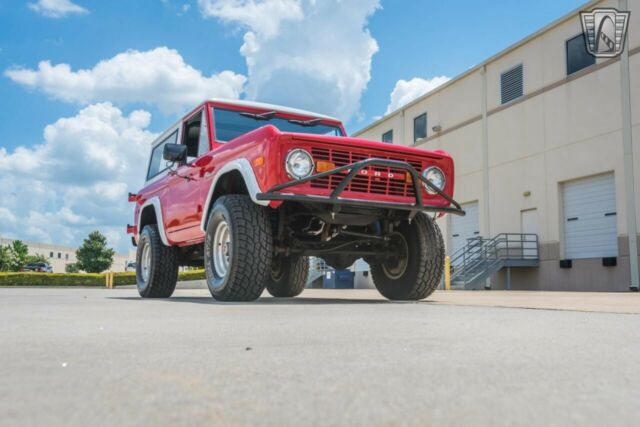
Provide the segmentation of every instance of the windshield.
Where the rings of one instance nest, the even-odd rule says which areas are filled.
[[[217,108],[213,108],[213,114],[215,126],[215,139],[220,142],[226,142],[244,134],[266,125],[273,125],[283,132],[294,132],[320,135],[343,136],[341,129],[337,126],[323,124],[317,120],[294,120],[277,117],[271,113],[255,114],[239,111]]]

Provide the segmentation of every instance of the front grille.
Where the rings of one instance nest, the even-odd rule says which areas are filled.
[[[367,171],[367,175],[358,174],[344,190],[347,191],[395,196],[414,197],[413,183],[406,180],[407,172],[401,169],[386,167],[373,166],[363,169]],[[359,152],[316,147],[311,150],[314,161],[328,161],[333,163],[338,167],[364,160],[371,157],[367,154]],[[313,180],[310,184],[312,188],[334,189],[349,172],[344,172]],[[380,155],[375,158],[404,161],[410,164],[419,172],[423,169],[421,161],[400,156],[394,156]],[[376,171],[380,173],[376,177]]]

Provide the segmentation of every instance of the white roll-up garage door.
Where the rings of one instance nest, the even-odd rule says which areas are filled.
[[[565,257],[567,259],[613,257],[618,255],[616,215],[615,181],[612,173],[565,183],[563,192]]]
[[[462,209],[466,211],[466,215],[464,216],[451,215],[451,249],[448,253],[453,254],[459,249],[465,246],[468,238],[478,237],[480,234],[479,229],[478,206],[478,202],[462,204]]]

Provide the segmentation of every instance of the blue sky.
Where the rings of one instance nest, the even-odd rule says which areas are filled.
[[[119,251],[128,248],[121,229],[130,218],[129,206],[118,199],[139,184],[142,172],[137,169],[148,153],[146,142],[201,99],[212,96],[231,96],[283,103],[340,116],[352,132],[445,79],[455,76],[584,3],[576,0],[498,1],[317,0],[141,0],[133,1],[45,0],[0,0],[0,128],[4,132],[0,148],[0,214],[10,219],[0,226],[0,236],[75,244],[92,228],[102,229]],[[98,163],[89,168],[76,166],[88,159]],[[94,171],[101,161],[106,165],[100,173]],[[104,200],[117,207],[105,211]],[[39,67],[40,61],[50,61],[50,67]],[[75,149],[58,158],[73,143]],[[32,192],[30,200],[25,200],[24,192]]]

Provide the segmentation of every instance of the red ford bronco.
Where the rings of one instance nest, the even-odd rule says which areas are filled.
[[[322,115],[279,106],[242,101],[212,100],[202,104],[172,126],[153,142],[144,188],[128,199],[136,203],[134,225],[126,227],[137,247],[137,288],[142,297],[170,297],[175,289],[179,266],[205,266],[207,284],[214,298],[223,301],[248,301],[257,299],[266,288],[273,297],[292,297],[301,293],[307,281],[309,256],[322,257],[332,268],[345,269],[361,257],[370,265],[372,278],[378,290],[388,299],[419,300],[431,295],[440,282],[444,262],[444,243],[434,216],[450,213],[464,215],[458,203],[452,200],[454,168],[452,158],[444,151],[430,151],[348,137],[340,120]]]

